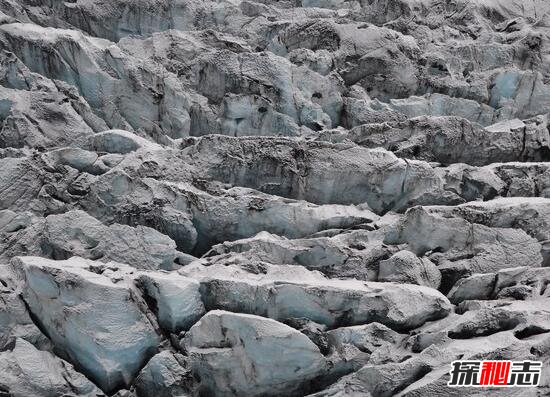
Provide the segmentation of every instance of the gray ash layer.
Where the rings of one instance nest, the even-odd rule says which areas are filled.
[[[540,397],[550,395],[550,4],[545,0],[0,0],[0,397],[110,396],[127,397],[239,396],[400,397]],[[542,360],[543,370],[539,388],[447,388],[452,360]]]

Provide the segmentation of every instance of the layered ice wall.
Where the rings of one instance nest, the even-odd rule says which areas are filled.
[[[550,128],[550,4],[545,0],[71,0],[0,0],[0,397],[112,396],[123,397],[231,396],[497,396],[538,397],[550,394]],[[544,365],[538,388],[448,388],[453,360],[539,360]]]

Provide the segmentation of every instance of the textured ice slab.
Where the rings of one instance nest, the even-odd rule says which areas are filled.
[[[20,257],[13,260],[14,271],[19,272],[21,293],[31,312],[41,325],[62,355],[80,368],[106,392],[129,385],[145,361],[154,354],[159,341],[159,337],[141,309],[130,283],[123,280],[111,280],[108,276],[94,272],[94,262],[75,257],[65,261],[53,261],[36,257]]]
[[[177,274],[160,273],[146,273],[139,276],[136,280],[136,282],[147,296],[153,301],[160,326],[169,332],[176,333],[187,329],[197,321],[204,313],[204,307],[199,289],[200,285],[196,280],[186,278]]]
[[[276,395],[444,397],[471,392],[447,388],[449,364],[456,359],[544,360],[540,388],[490,390],[499,397],[537,397],[548,394],[550,221],[550,136],[548,121],[550,94],[549,0],[274,0],[0,0],[0,396],[20,397],[98,394],[97,386],[117,397],[233,396]]]
[[[13,349],[0,352],[0,393],[15,397],[32,396],[53,396],[70,395],[86,397],[94,397],[104,394],[97,387],[82,374],[74,370],[72,365],[49,352],[37,350],[30,342],[17,338]]]
[[[251,315],[233,313],[216,310],[208,313],[185,335],[184,343],[189,354],[195,373],[201,377],[201,386],[206,391],[216,395],[233,396],[247,395],[254,396],[264,395],[275,396],[294,392],[310,380],[324,373],[327,364],[318,347],[304,335],[288,326],[273,320]]]
[[[203,298],[207,309],[215,308],[265,316],[282,321],[293,318],[304,318],[330,326],[363,324],[373,322],[379,322],[399,330],[408,330],[419,326],[430,320],[440,319],[449,313],[451,306],[446,298],[440,293],[432,288],[407,284],[400,284],[328,279],[316,272],[311,272],[299,266],[271,265],[264,265],[261,274],[248,273],[235,266],[221,264],[205,267],[199,264],[180,269],[181,274],[200,280],[203,290]]]

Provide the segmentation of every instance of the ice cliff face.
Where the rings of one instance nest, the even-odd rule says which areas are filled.
[[[481,396],[479,389],[448,389],[450,363],[457,359],[543,360],[545,364],[539,388],[487,390],[493,396],[540,397],[550,393],[550,8],[547,0],[70,0],[0,0],[0,397],[116,396],[125,397],[228,396]]]

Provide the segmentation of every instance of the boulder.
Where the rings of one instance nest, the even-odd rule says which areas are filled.
[[[518,228],[523,230],[536,239],[542,244],[542,253],[544,266],[550,263],[550,225],[547,220],[550,219],[550,199],[543,197],[505,197],[483,202],[468,203],[460,205],[456,207],[445,207],[441,206],[427,207],[427,211],[431,213],[446,214],[451,214],[457,217],[461,217],[469,221],[486,225],[491,227]]]
[[[548,123],[547,118],[542,116],[524,121],[516,119],[504,121],[484,128],[463,118],[451,116],[423,116],[410,119],[404,122],[377,123],[365,124],[349,130],[349,138],[362,146],[373,148],[384,147],[400,157],[441,163],[443,164],[464,163],[477,166],[482,166],[492,163],[512,161],[540,161],[546,158],[546,154],[550,148],[550,136],[547,129]]]
[[[426,258],[419,258],[412,252],[404,250],[395,254],[388,259],[380,262],[379,266],[378,281],[385,282],[400,282],[427,286],[435,289],[439,288],[441,280],[441,276],[440,272],[433,262]]]
[[[137,397],[183,397],[192,395],[189,389],[192,384],[192,375],[190,370],[186,366],[185,357],[180,354],[175,354],[169,351],[163,351],[154,356],[140,372],[134,383]]]
[[[89,139],[89,145],[92,150],[96,152],[117,153],[124,154],[146,148],[150,150],[160,150],[162,147],[130,132],[122,130],[108,130],[92,135]]]
[[[69,395],[81,397],[96,397],[105,395],[94,384],[83,375],[75,370],[71,364],[57,357],[52,353],[38,350],[30,343],[22,339],[17,338],[12,349],[0,351],[0,394],[15,397],[34,396],[55,397],[65,395]]]
[[[521,229],[489,227],[457,217],[450,217],[430,212],[423,207],[416,207],[407,211],[401,222],[391,231],[387,233],[384,242],[388,244],[405,244],[407,249],[420,256],[426,256],[437,265],[442,275],[441,290],[447,293],[460,278],[476,273],[492,273],[505,268],[517,266],[518,263],[533,267],[540,267],[543,261],[540,243]]]
[[[550,292],[546,286],[550,280],[550,271],[547,267],[541,268],[521,267],[503,269],[496,273],[480,274],[475,274],[463,279],[459,280],[448,295],[449,299],[456,304],[466,300],[485,300],[505,298],[510,298],[520,300],[527,300],[540,299],[548,296]]]
[[[177,251],[175,242],[165,235],[149,227],[143,226],[132,227],[127,225],[115,224],[107,226],[85,212],[80,210],[74,210],[58,215],[51,215],[46,218],[46,225],[43,235],[44,241],[42,253],[55,259],[66,259],[72,256],[78,256],[94,260],[109,261],[115,261],[128,264],[139,269],[157,269],[172,270],[179,267],[179,258],[181,254]]]
[[[353,278],[363,280],[376,281],[379,261],[389,255],[394,249],[383,244],[383,233],[367,231],[376,227],[371,223],[363,225],[358,225],[358,229],[363,227],[367,230],[356,230],[345,232],[341,229],[328,229],[335,234],[327,236],[316,234],[309,238],[295,239],[289,239],[268,233],[262,232],[251,238],[227,242],[215,246],[205,255],[215,262],[215,254],[220,255],[231,252],[242,253],[244,257],[274,264],[289,264],[303,266],[310,270],[318,270],[328,277],[337,278]]]
[[[253,396],[264,395],[296,395],[308,388],[308,382],[323,375],[327,367],[327,363],[317,346],[304,335],[290,327],[274,320],[251,315],[215,310],[208,313],[186,333],[183,343],[190,357],[190,362],[194,372],[201,378],[201,388],[207,393],[230,396],[247,395]]]
[[[199,289],[200,285],[197,281],[176,274],[164,273],[146,273],[139,276],[136,280],[137,284],[151,303],[150,305],[156,313],[160,326],[168,332],[176,334],[183,330],[189,329],[204,313],[204,307]]]
[[[0,132],[0,146],[20,148],[26,147],[41,148],[52,148],[65,146],[82,147],[88,138],[95,132],[87,123],[88,116],[93,117],[88,104],[82,101],[83,109],[87,114],[81,114],[72,106],[78,101],[59,91],[53,86],[38,88],[31,90],[21,87],[0,87],[0,103],[2,103],[0,114],[2,120],[8,120],[5,126]],[[22,84],[28,84],[25,80]]]
[[[8,287],[11,283],[5,276],[3,266],[0,266],[0,351],[7,350],[15,341],[18,338],[27,342],[31,343],[41,350],[47,350],[51,349],[51,344],[47,337],[44,335],[32,320],[23,300],[18,296],[12,288]]]
[[[160,339],[144,312],[129,282],[108,276],[109,272],[101,272],[94,262],[75,257],[65,261],[54,261],[36,257],[22,257],[14,259],[12,264],[14,271],[18,273],[22,297],[32,314],[52,341],[57,351],[79,368],[106,392],[113,392],[119,388],[129,386],[142,366],[155,352]]]
[[[403,342],[404,338],[402,335],[379,323],[369,323],[371,324],[338,328],[327,332],[327,341],[329,348],[330,355],[329,357],[334,366],[331,370],[333,376],[337,378],[358,370],[368,363],[371,359],[375,360],[378,355],[385,356],[391,361],[392,358],[388,357],[390,351],[397,350],[397,346]]]
[[[260,272],[251,273],[234,265],[220,264],[205,267],[200,264],[183,268],[178,272],[186,276],[200,280],[203,300],[207,309],[219,309],[265,316],[281,321],[292,318],[304,318],[330,327],[365,324],[372,322],[379,322],[397,330],[407,330],[415,328],[428,321],[443,318],[450,312],[451,306],[446,298],[439,292],[429,287],[349,280],[328,279],[317,273],[298,266],[260,264]]]
[[[478,300],[489,299],[493,294],[497,278],[494,273],[486,273],[484,274],[474,274],[468,277],[458,280],[451,290],[448,294],[448,298],[452,303],[457,304],[465,300]]]

